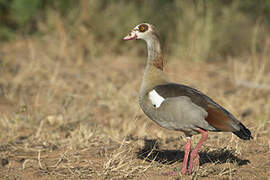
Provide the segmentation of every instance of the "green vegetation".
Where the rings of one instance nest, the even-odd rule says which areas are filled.
[[[107,51],[116,54],[121,54],[123,51],[132,49],[132,53],[141,54],[143,45],[136,48],[129,46],[123,46],[121,39],[132,27],[141,22],[148,22],[156,25],[159,29],[166,53],[171,56],[199,61],[204,60],[221,60],[228,56],[238,56],[244,53],[249,53],[253,51],[260,51],[263,46],[265,38],[265,34],[268,33],[270,18],[270,1],[265,0],[255,1],[251,0],[241,1],[219,1],[215,0],[207,1],[202,1],[172,0],[166,1],[160,0],[156,1],[152,0],[148,1],[102,0],[93,0],[91,1],[81,0],[0,0],[0,40],[12,40],[17,33],[26,35],[55,33],[55,31],[59,31],[59,27],[63,29],[67,36],[75,39],[83,50],[86,59],[102,55],[105,47]]]

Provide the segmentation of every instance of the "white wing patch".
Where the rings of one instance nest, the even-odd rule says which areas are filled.
[[[154,90],[153,90],[149,92],[149,98],[152,104],[157,108],[159,108],[162,103],[165,99],[161,96]]]

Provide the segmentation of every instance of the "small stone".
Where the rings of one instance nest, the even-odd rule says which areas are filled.
[[[8,159],[1,159],[1,164],[3,167],[7,165],[9,163]]]
[[[53,145],[52,148],[53,151],[59,149],[57,145]]]
[[[25,158],[22,158],[18,161],[21,163],[23,163],[25,160]]]

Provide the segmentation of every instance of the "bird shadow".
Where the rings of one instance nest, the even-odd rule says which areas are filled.
[[[144,147],[137,152],[137,158],[142,159],[143,159],[150,162],[155,161],[159,163],[166,164],[172,164],[176,162],[183,161],[184,155],[184,151],[178,150],[164,150],[160,149],[159,144],[157,140],[151,139],[144,139]],[[245,159],[245,160],[239,158],[234,155],[234,151],[226,149],[222,149],[218,150],[203,152],[199,152],[200,158],[200,165],[202,165],[206,163],[214,163],[219,164],[228,163],[235,163],[239,166],[241,166],[250,163],[250,161]]]

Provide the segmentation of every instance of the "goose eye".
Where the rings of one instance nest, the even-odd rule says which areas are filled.
[[[139,31],[141,32],[145,32],[148,28],[148,26],[144,24],[139,26]]]

